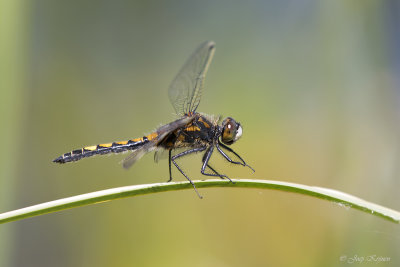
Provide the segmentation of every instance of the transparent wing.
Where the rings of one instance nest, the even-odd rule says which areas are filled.
[[[165,149],[160,149],[162,150],[156,150],[154,154],[154,162],[157,163],[162,159],[164,159],[168,157],[168,152],[167,154]]]
[[[123,167],[127,169],[129,168],[137,161],[143,156],[147,153],[150,152],[155,149],[155,147],[154,143],[148,143],[133,152],[122,161],[122,163]]]
[[[169,87],[169,98],[175,110],[177,115],[183,115],[196,110],[199,104],[201,96],[204,80],[215,51],[215,43],[211,41],[207,41],[200,45],[197,49],[186,62]]]
[[[127,169],[129,168],[144,155],[149,152],[156,150],[161,142],[173,132],[179,128],[183,127],[194,119],[194,117],[189,117],[185,116],[185,117],[179,119],[175,121],[168,124],[162,126],[156,130],[157,136],[149,142],[139,148],[135,150],[122,161],[123,167]]]

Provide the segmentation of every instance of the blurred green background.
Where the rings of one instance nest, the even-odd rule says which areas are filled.
[[[217,49],[207,77],[199,112],[233,117],[242,123],[245,135],[233,147],[256,171],[253,175],[247,168],[231,166],[215,153],[212,160],[221,172],[233,177],[280,180],[340,190],[400,211],[399,136],[400,96],[399,86],[400,4],[396,1],[359,0],[355,1],[133,1],[43,1],[3,0],[0,4],[0,99],[1,109],[0,213],[60,198],[119,186],[167,181],[168,177],[168,161],[154,164],[152,155],[147,155],[127,172],[118,163],[127,155],[101,156],[62,166],[50,162],[58,155],[83,146],[138,137],[175,118],[167,96],[167,88],[189,55],[205,40],[215,40]],[[348,265],[351,258],[373,256],[390,257],[390,261],[380,265],[400,266],[400,226],[376,217],[313,198],[274,191],[216,188],[199,190],[205,198],[200,201],[193,190],[166,193],[127,199],[65,211],[6,224],[0,227],[0,266],[333,266]],[[201,155],[181,160],[182,166],[193,179],[205,179],[200,175]],[[175,180],[185,180],[174,168]]]

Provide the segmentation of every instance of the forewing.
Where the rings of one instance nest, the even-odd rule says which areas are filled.
[[[188,114],[190,112],[194,112],[199,104],[200,100],[205,77],[215,51],[215,43],[211,41],[207,41],[200,45],[196,51],[191,56],[186,62],[169,87],[169,98],[177,114],[180,115]]]
[[[162,126],[156,130],[157,136],[147,143],[141,147],[134,151],[127,157],[123,160],[122,164],[125,169],[129,168],[138,160],[147,153],[156,150],[161,141],[165,139],[169,134],[191,122],[195,118],[190,116],[186,116],[182,118],[168,124]]]

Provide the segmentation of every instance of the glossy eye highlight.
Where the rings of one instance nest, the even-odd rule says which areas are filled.
[[[223,121],[222,125],[223,129],[222,130],[221,141],[226,144],[229,145],[233,144],[236,141],[241,137],[242,133],[242,129],[241,125],[232,118],[228,117]]]

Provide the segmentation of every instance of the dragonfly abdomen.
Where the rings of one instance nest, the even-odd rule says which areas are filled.
[[[60,163],[64,163],[76,161],[86,157],[90,157],[96,155],[101,155],[111,153],[119,153],[124,152],[130,150],[134,150],[142,146],[151,140],[150,135],[145,137],[130,140],[110,143],[102,144],[91,146],[84,147],[64,154],[53,160],[53,162]]]

